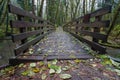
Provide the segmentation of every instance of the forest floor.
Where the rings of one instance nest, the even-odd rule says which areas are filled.
[[[95,52],[81,42],[76,39],[69,34],[65,32],[60,28],[58,28],[57,31],[50,34],[39,42],[36,46],[32,47],[27,53],[24,54],[29,55],[34,55],[33,53],[37,54],[38,55],[43,55],[47,56],[52,55],[57,55],[57,57],[50,61],[48,61],[46,60],[28,63],[22,63],[18,65],[14,66],[11,66],[7,68],[0,70],[0,80],[40,80],[120,80],[120,70],[115,68],[112,64],[110,60],[107,56],[97,55],[98,56],[94,55],[94,56],[89,53],[95,53]],[[75,58],[73,59],[75,60],[57,60],[58,57],[61,57],[61,55],[69,56],[66,58]],[[88,59],[82,60],[84,59],[75,59],[78,56],[76,55],[88,55]]]

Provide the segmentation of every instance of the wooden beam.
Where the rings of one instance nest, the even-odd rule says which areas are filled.
[[[38,17],[31,13],[29,13],[29,12],[17,7],[12,5],[13,4],[9,4],[8,6],[9,10],[9,12],[20,16],[27,17],[40,20],[44,21],[42,18]]]
[[[20,54],[21,53],[32,45],[36,43],[41,39],[45,37],[43,36],[45,36],[49,33],[51,32],[49,32],[43,35],[41,35],[32,40],[29,41],[20,46],[16,48],[15,47],[15,51],[14,49],[16,55]]]
[[[14,42],[24,39],[28,37],[32,37],[31,36],[39,34],[43,32],[44,31],[49,30],[53,30],[55,28],[45,28],[47,29],[42,29],[28,32],[26,32],[18,34],[13,34],[12,37],[13,42]]]
[[[101,54],[105,54],[106,52],[106,48],[102,46],[97,43],[87,40],[73,33],[69,32],[69,33],[81,41],[86,43],[95,49],[97,50],[95,51],[99,51]]]
[[[32,27],[38,27],[47,26],[44,24],[36,24],[31,22],[23,21],[10,21],[10,24],[12,28],[19,28]]]
[[[91,14],[90,18],[91,17],[101,16],[111,12],[112,6],[108,6],[103,8],[102,8],[95,11],[89,14]]]
[[[13,34],[12,37],[13,42],[15,42],[26,38],[31,36],[36,35],[40,33],[42,33],[43,30],[36,30],[34,31],[26,32],[18,34]]]
[[[91,32],[87,30],[80,30],[82,31],[78,31],[82,34],[86,34],[84,35],[92,36],[94,38],[99,39],[105,41],[107,41],[107,35],[102,34],[95,32]]]
[[[80,27],[100,27],[98,28],[103,27],[109,27],[110,21],[108,20],[104,21],[98,21],[85,23],[80,23],[75,25],[75,26],[78,25]]]

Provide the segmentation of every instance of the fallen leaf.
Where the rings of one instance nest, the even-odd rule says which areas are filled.
[[[77,59],[73,61],[77,62],[75,63],[80,63],[81,61],[82,60]]]
[[[43,79],[41,80],[45,80],[47,76],[44,72],[41,77]]]
[[[22,62],[21,65],[20,63],[18,67],[23,67],[24,65]]]
[[[36,67],[36,63],[30,63],[30,67]]]
[[[57,64],[57,60],[56,59],[52,61],[52,64]]]
[[[49,63],[48,66],[48,68],[56,70],[59,69],[59,66],[55,65]]]
[[[37,52],[41,51],[40,47],[37,51],[39,51]]]
[[[33,72],[37,73],[41,70],[39,68],[33,68]]]
[[[44,65],[44,62],[39,62],[39,65],[42,66]]]
[[[101,78],[97,77],[93,77],[93,80],[103,80]]]
[[[29,77],[34,76],[35,76],[35,73],[33,71],[29,71],[28,76],[31,76]]]
[[[63,79],[68,79],[72,77],[70,74],[60,74],[60,78]]]
[[[54,69],[50,69],[49,72],[50,74],[54,74],[55,72],[55,70]]]
[[[114,71],[118,73],[116,74],[120,76],[120,70],[116,69]]]
[[[71,68],[68,66],[66,66],[62,68],[62,70],[66,71]]]
[[[33,51],[29,51],[29,54],[33,54]]]
[[[27,76],[29,72],[27,71],[25,71],[21,73],[23,76]]]
[[[68,57],[71,58],[76,58],[76,56],[72,54]]]
[[[56,73],[61,73],[62,69],[61,71],[61,66],[59,66],[59,67],[56,71]]]
[[[94,63],[95,64],[91,64],[92,67],[96,67],[98,65]]]

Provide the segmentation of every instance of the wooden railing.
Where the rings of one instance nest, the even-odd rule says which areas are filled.
[[[100,51],[98,52],[103,54],[106,53],[106,48],[100,45],[99,43],[100,41],[103,42],[107,42],[107,34],[103,34],[100,29],[103,28],[108,28],[110,23],[110,20],[103,20],[103,16],[109,13],[111,13],[111,6],[106,6],[108,7],[105,7],[95,11],[95,12],[90,13],[78,18],[67,23],[63,26],[64,30],[69,32],[74,36],[80,40],[87,43],[89,45],[90,45],[93,50]],[[89,37],[89,39],[84,38],[86,35],[91,37],[92,38],[91,41]]]
[[[16,16],[17,19],[13,21],[12,19],[10,22],[11,28],[13,28],[14,32],[13,30],[14,34],[12,35],[12,39],[15,44],[16,42],[17,47],[13,50],[15,51],[15,56],[17,56],[26,52],[30,47],[31,46],[32,46],[39,41],[41,41],[39,40],[45,37],[43,36],[45,36],[49,33],[55,30],[55,28],[53,24],[48,21],[36,16],[33,14],[27,11],[21,9],[11,4],[8,5],[9,11],[12,15]]]

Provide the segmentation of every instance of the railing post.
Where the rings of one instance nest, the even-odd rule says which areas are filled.
[[[20,33],[26,32],[26,28],[21,28],[19,29]],[[22,21],[24,17],[19,15],[17,17],[19,21]],[[21,44],[23,44],[27,42],[27,38],[26,38],[22,40],[21,39]],[[27,49],[23,51],[23,53],[27,51]],[[19,55],[18,54],[17,55],[15,51],[15,56]]]
[[[95,21],[100,21],[102,17],[103,16],[96,16],[95,19]],[[93,31],[99,33],[100,32],[100,28],[96,27],[95,27]],[[93,38],[93,42],[99,43],[98,42],[100,41],[96,38]]]
[[[44,26],[41,27],[42,32],[41,35],[45,34],[44,33]],[[39,22],[42,24],[44,24],[44,21]]]
[[[79,21],[76,21],[76,34],[78,34],[78,27]]]

